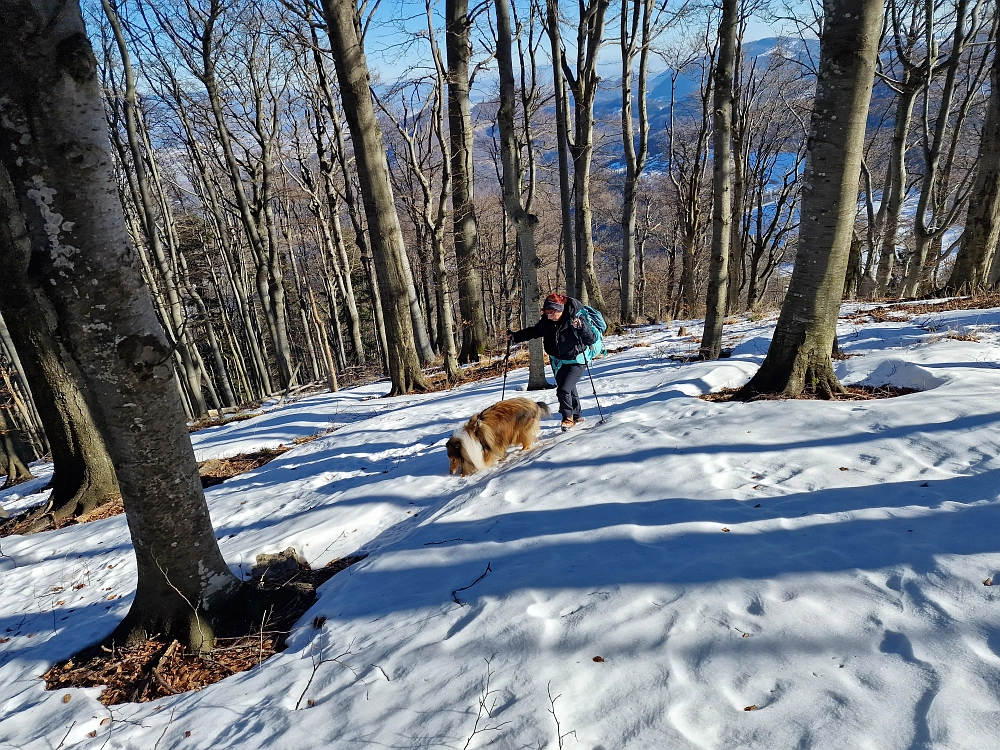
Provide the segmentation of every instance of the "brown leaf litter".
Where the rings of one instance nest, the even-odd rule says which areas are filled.
[[[304,594],[283,610],[274,612],[259,628],[239,638],[218,638],[214,650],[207,654],[192,653],[181,643],[156,637],[128,648],[101,649],[78,662],[73,658],[55,665],[42,675],[48,690],[84,687],[105,687],[98,700],[106,706],[129,702],[147,702],[163,697],[201,689],[237,673],[250,670],[283,649],[292,626],[313,603],[316,587],[337,573],[365,558],[363,554],[332,561],[322,568],[313,571],[306,563],[300,563],[291,577],[279,582],[269,575],[264,588],[293,585]]]
[[[863,401],[878,399],[893,398],[919,392],[919,389],[898,387],[890,385],[873,386],[855,385],[844,386],[845,393],[833,393],[829,398],[817,393],[805,392],[798,396],[798,400]],[[774,395],[759,395],[749,399],[736,398],[741,388],[725,388],[717,391],[699,396],[700,399],[712,402],[723,403],[738,401],[786,400],[788,398],[780,394]]]

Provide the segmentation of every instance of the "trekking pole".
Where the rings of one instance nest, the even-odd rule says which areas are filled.
[[[507,342],[506,352],[504,360],[503,373],[503,385],[502,392],[501,401],[504,399],[507,375],[508,364],[512,342],[509,338]]]
[[[589,361],[585,360],[588,376],[592,385],[593,392],[598,408],[601,419],[599,423],[603,425],[607,421],[603,414],[598,398],[596,389],[589,365]]]

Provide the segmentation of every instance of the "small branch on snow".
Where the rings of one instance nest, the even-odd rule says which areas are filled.
[[[547,685],[547,692],[550,703],[550,707],[547,711],[553,716],[556,726],[557,734],[558,750],[563,750],[564,746],[563,741],[566,736],[573,735],[577,740],[576,730],[571,730],[565,733],[561,733],[561,725],[555,710],[555,703],[561,696],[561,694],[553,697],[551,693],[551,681]]]
[[[491,681],[494,674],[492,667],[492,661],[497,654],[493,654],[490,658],[486,659],[486,673],[483,679],[482,688],[479,696],[477,717],[472,731],[462,750],[467,750],[477,734],[499,730],[511,722],[509,721],[502,722],[492,725],[485,722],[483,726],[479,726],[484,719],[484,714],[487,719],[492,719],[498,698],[492,696],[500,691],[496,689],[491,689]]]
[[[460,606],[464,606],[460,599],[457,597],[457,593],[471,588],[486,577],[486,575],[492,571],[490,562],[488,562],[485,571],[477,579],[467,586],[454,590],[451,593],[454,601]]]

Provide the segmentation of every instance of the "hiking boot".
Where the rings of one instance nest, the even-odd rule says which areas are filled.
[[[574,420],[574,425],[579,425],[585,422],[585,418],[581,416],[575,416],[573,422]]]
[[[565,432],[573,428],[575,423],[573,419],[566,418],[561,423],[561,431]]]

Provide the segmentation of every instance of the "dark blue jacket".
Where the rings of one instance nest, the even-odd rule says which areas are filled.
[[[541,319],[535,325],[513,333],[512,340],[518,343],[541,337],[544,341],[544,352],[559,360],[570,361],[574,359],[597,341],[597,335],[585,316],[580,317],[582,324],[580,328],[574,328],[571,323],[574,318],[579,316],[584,306],[578,299],[568,298],[561,317],[554,322],[549,320],[543,313]]]

